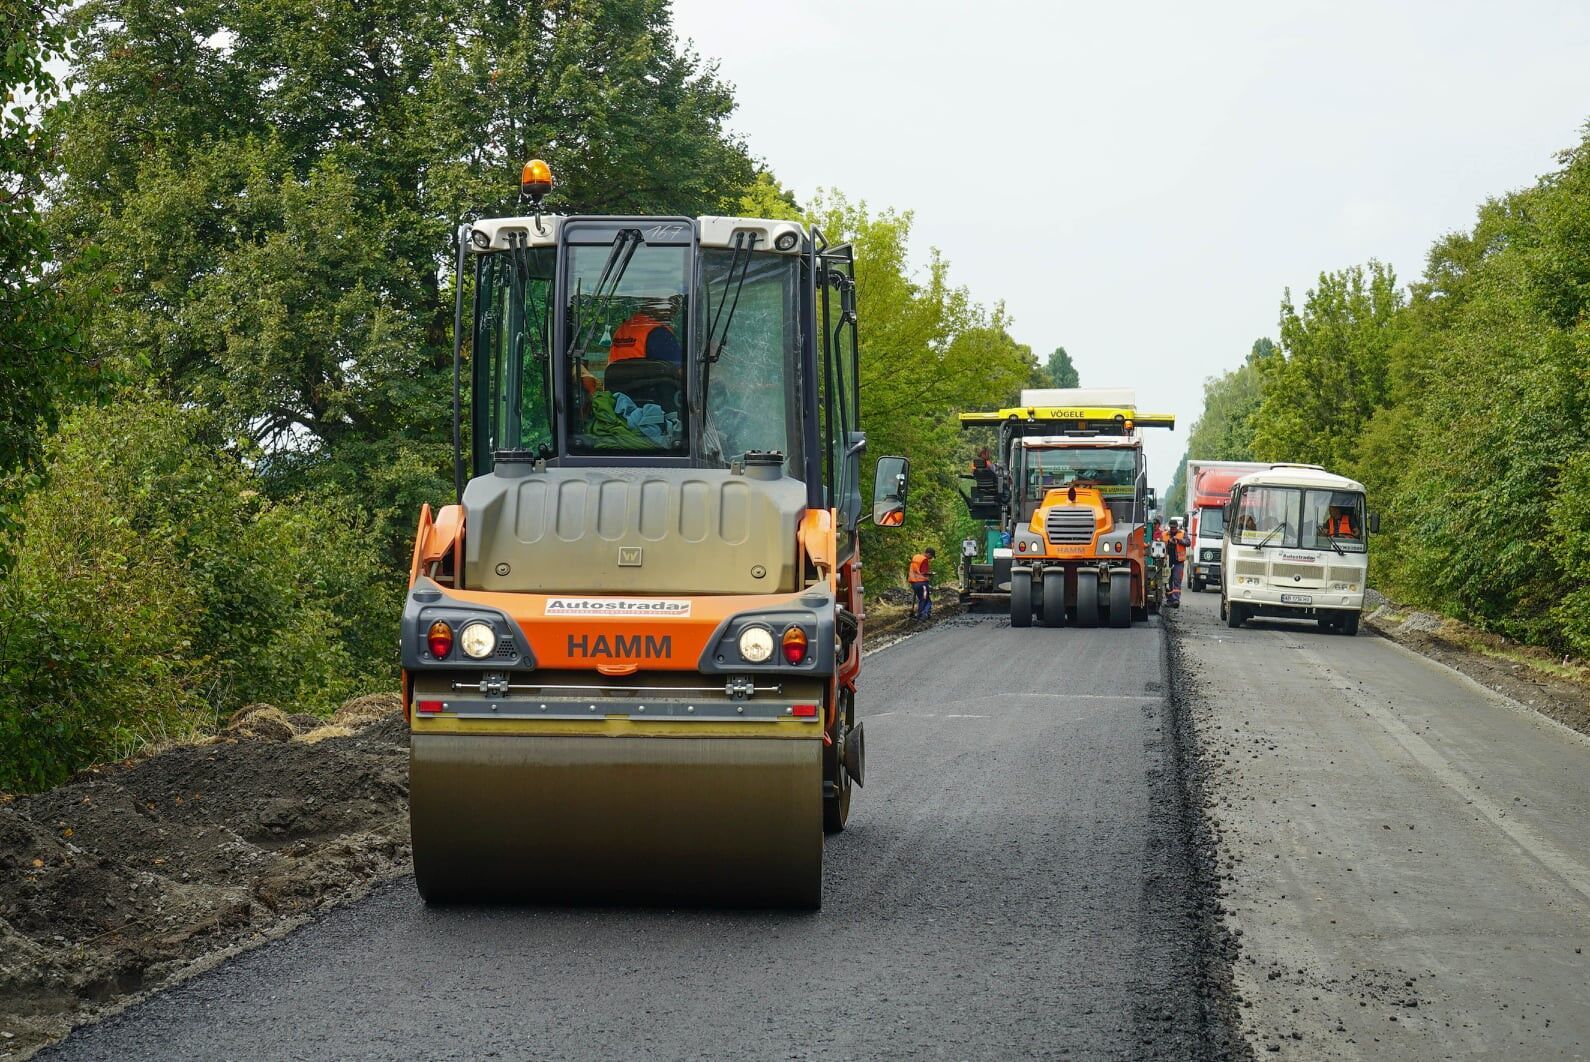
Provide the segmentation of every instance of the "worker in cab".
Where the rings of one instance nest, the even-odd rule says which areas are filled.
[[[931,597],[930,593],[931,565],[936,553],[932,546],[913,556],[910,566],[908,578],[914,598],[914,618],[918,620],[928,620],[931,614]]]
[[[1171,608],[1179,608],[1182,582],[1186,557],[1191,543],[1179,518],[1172,518],[1166,538],[1165,546],[1170,565],[1170,581],[1167,596],[1167,602]]]
[[[610,363],[636,358],[668,362],[677,365],[683,361],[679,343],[671,328],[643,309],[634,313],[615,329],[612,334],[608,358]]]
[[[1343,508],[1332,506],[1328,511],[1324,532],[1328,536],[1334,538],[1338,537],[1355,538],[1356,534],[1349,512]]]

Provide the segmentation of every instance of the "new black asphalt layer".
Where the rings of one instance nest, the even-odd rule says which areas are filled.
[[[867,658],[858,705],[868,736],[868,786],[856,792],[849,829],[827,841],[824,908],[816,913],[544,908],[425,908],[407,879],[69,1038],[46,1057],[63,1059],[304,1058],[643,1058],[972,1057],[1205,1058],[1220,1053],[1217,1011],[1207,1004],[1210,954],[1201,930],[1207,910],[1178,784],[1174,720],[1165,696],[1163,633],[1156,623],[1121,630],[1013,630],[1001,615],[958,616]]]

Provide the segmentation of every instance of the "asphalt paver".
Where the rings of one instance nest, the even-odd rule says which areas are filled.
[[[868,656],[859,702],[868,737],[868,786],[856,793],[850,827],[827,841],[824,907],[816,913],[652,909],[638,881],[632,908],[425,907],[408,879],[75,1034],[47,1054],[58,1059],[307,1058],[682,1058],[941,1057],[1207,1058],[1221,1051],[1219,1008],[1209,998],[1211,956],[1199,928],[1207,904],[1182,802],[1173,710],[1167,699],[1163,631],[1157,621],[1128,630],[1011,629],[1004,616],[961,615]]]

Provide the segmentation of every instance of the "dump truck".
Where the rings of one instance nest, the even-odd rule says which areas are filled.
[[[526,166],[517,213],[467,219],[457,231],[454,386],[455,502],[421,510],[401,631],[402,686],[410,727],[410,818],[416,883],[426,902],[497,900],[593,903],[817,907],[821,901],[824,833],[842,830],[864,773],[865,747],[856,702],[862,643],[861,525],[903,523],[909,468],[904,458],[879,458],[872,509],[864,514],[854,252],[795,221],[733,217],[550,216],[540,209],[552,175],[539,160]]]
[[[970,566],[973,576],[997,591],[1006,582],[1012,627],[1029,627],[1036,615],[1050,628],[1064,625],[1125,627],[1149,614],[1147,518],[1155,502],[1148,486],[1140,429],[1151,427],[1174,428],[1173,415],[1139,413],[1132,389],[1024,389],[1019,406],[958,415],[963,429],[990,429],[997,433],[998,454],[990,463],[994,494],[981,493],[982,506],[969,509],[976,518],[998,504],[998,520],[1010,538],[1009,568]]]
[[[1220,586],[1224,509],[1231,486],[1244,475],[1271,467],[1265,462],[1195,460],[1189,459],[1186,464],[1185,482],[1186,486],[1185,508],[1190,542],[1185,575],[1189,590],[1202,591],[1209,585]]]
[[[1358,632],[1367,582],[1369,534],[1379,530],[1378,514],[1366,512],[1363,484],[1329,472],[1318,465],[1276,464],[1238,478],[1229,489],[1225,506],[1220,614],[1230,628],[1238,628],[1253,617],[1315,619],[1322,630],[1352,635]]]

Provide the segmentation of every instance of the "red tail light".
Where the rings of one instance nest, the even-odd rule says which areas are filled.
[[[799,718],[816,718],[818,711],[816,704],[797,704],[792,707],[792,716]]]
[[[445,659],[450,653],[453,646],[454,636],[451,627],[443,621],[436,621],[429,627],[427,635],[427,642],[430,653],[435,659]]]
[[[786,661],[790,664],[800,664],[805,660],[807,649],[807,636],[801,628],[796,626],[791,626],[785,630],[782,636],[782,648]]]
[[[419,713],[426,714],[432,714],[441,713],[443,706],[443,702],[436,700],[422,700],[417,702],[416,706]]]

